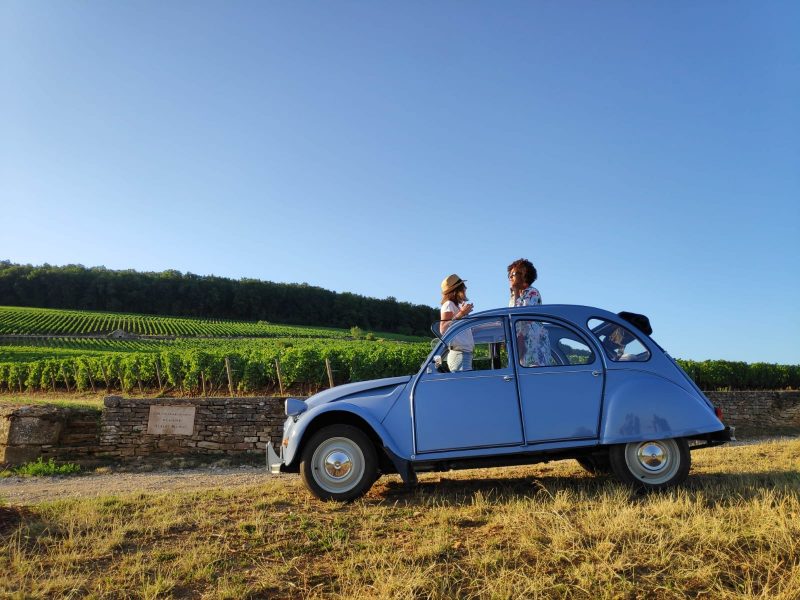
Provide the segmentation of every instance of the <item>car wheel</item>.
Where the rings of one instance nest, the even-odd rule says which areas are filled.
[[[324,428],[314,434],[304,448],[301,459],[300,468],[301,476],[306,486],[314,495],[323,500],[350,501],[360,497],[370,489],[378,474],[377,456],[374,446],[367,436],[358,428],[348,425],[333,425]]]
[[[609,450],[610,465],[615,475],[623,482],[645,490],[655,490],[662,489],[682,483],[688,476],[691,461],[688,443],[685,439],[666,439],[630,443],[614,446]]]
[[[613,472],[612,471],[610,461],[608,454],[594,454],[576,458],[576,460],[585,470],[594,475],[607,475]]]

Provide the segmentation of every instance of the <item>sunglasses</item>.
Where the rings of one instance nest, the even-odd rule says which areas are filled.
[[[509,279],[517,276],[522,276],[522,272],[512,271],[508,273],[508,277]]]

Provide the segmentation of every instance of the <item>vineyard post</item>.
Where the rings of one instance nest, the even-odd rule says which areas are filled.
[[[231,370],[229,358],[226,355],[225,360],[225,364],[227,373],[229,392],[231,395],[231,397],[235,397],[233,388]]]
[[[330,387],[334,387],[334,383],[332,370],[329,358],[326,358],[325,361],[327,373],[328,378]]]
[[[90,382],[91,388],[93,393],[96,393],[95,383],[91,374],[91,370],[87,367],[86,371]],[[76,377],[76,383],[77,381],[78,366],[76,362],[72,362],[75,369]]]
[[[60,365],[60,370],[62,377],[64,380],[68,392],[71,392],[70,386],[64,367],[62,362]]]
[[[50,376],[51,380],[52,388],[55,393],[56,390],[56,383],[53,371],[54,370],[50,369]]]
[[[17,380],[18,378],[19,390],[21,394],[23,391],[23,384],[22,379],[20,375],[18,375]]]
[[[110,384],[109,379],[104,365],[101,361],[100,363],[101,371],[103,375],[106,385],[106,392],[110,392]]]
[[[281,371],[280,367],[280,363],[278,358],[275,359],[276,372],[279,385],[280,394],[282,395],[284,394],[284,390]]]
[[[162,383],[159,366],[159,362],[157,358],[154,362],[157,377],[159,388],[159,393],[163,393],[163,388]]]
[[[203,397],[207,397],[206,386],[206,381],[205,376],[203,371],[201,369],[200,374],[202,385]]]

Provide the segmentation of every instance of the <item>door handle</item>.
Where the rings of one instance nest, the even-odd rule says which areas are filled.
[[[513,376],[507,375],[505,376],[503,376],[503,381],[508,382],[513,381]]]
[[[601,375],[601,371],[595,371],[597,370],[593,371],[592,370],[592,375],[596,377]]]

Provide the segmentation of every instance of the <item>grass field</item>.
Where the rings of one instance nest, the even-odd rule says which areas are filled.
[[[364,499],[349,505],[321,503],[304,491],[298,478],[281,478],[248,488],[191,493],[145,494],[65,501],[25,507],[0,506],[0,596],[12,598],[66,597],[137,598],[763,598],[790,600],[800,598],[800,440],[789,440],[702,450],[693,454],[695,464],[686,486],[667,493],[638,497],[609,479],[589,477],[572,460],[531,467],[423,475],[416,491],[404,491],[396,477],[382,478]]]

